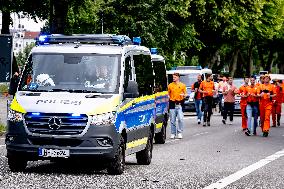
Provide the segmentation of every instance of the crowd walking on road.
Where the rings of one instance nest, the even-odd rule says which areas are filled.
[[[280,126],[281,112],[281,106],[284,100],[284,83],[280,80],[274,79],[273,82],[268,74],[260,76],[259,81],[257,81],[255,76],[244,77],[241,87],[237,87],[234,83],[234,77],[222,77],[220,82],[214,83],[212,74],[206,74],[204,81],[201,76],[203,75],[199,74],[196,81],[191,85],[191,92],[194,92],[194,102],[196,113],[197,123],[205,127],[207,126],[211,126],[210,120],[213,113],[212,109],[213,105],[213,96],[218,95],[219,102],[218,102],[223,124],[226,125],[232,125],[234,120],[234,115],[236,103],[236,99],[238,96],[242,122],[240,126],[247,136],[257,135],[257,127],[261,128],[262,136],[266,138],[269,134],[272,119],[272,127]],[[179,81],[180,75],[176,72],[173,76],[173,82],[169,84],[168,89],[170,99],[169,103],[171,127],[171,137],[172,139],[176,138],[181,139],[184,125],[183,120],[184,116],[182,107],[186,96],[187,96],[186,85]],[[176,124],[176,119],[178,120],[178,124]]]

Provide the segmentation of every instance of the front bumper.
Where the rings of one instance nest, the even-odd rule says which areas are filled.
[[[185,101],[183,109],[183,111],[188,112],[195,112],[196,111],[195,106],[195,105],[194,101]]]
[[[120,136],[115,129],[114,125],[106,126],[90,126],[85,134],[81,137],[77,136],[35,136],[28,135],[22,122],[18,123],[8,122],[8,128],[5,141],[7,150],[7,156],[14,155],[22,157],[29,160],[52,159],[50,158],[44,158],[39,156],[39,148],[52,149],[64,149],[70,151],[70,158],[89,158],[103,160],[109,160],[114,158],[120,141]]]

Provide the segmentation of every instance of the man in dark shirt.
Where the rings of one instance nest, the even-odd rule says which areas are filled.
[[[201,109],[202,103],[202,96],[200,92],[199,93],[199,88],[202,81],[202,78],[200,74],[197,76],[197,80],[192,86],[192,92],[196,93],[194,95],[194,96],[196,112],[197,116],[197,121],[199,125],[201,123],[202,113]]]

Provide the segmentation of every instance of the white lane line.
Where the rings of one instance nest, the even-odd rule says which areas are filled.
[[[0,145],[0,147],[5,147],[5,145]]]
[[[6,158],[6,156],[1,156],[1,158]]]
[[[196,119],[196,117],[194,116],[191,117],[191,116],[187,117],[184,117],[184,119]]]
[[[210,133],[208,132],[204,132],[202,133],[198,133],[192,136],[198,136]]]
[[[241,170],[222,179],[204,188],[205,189],[219,189],[223,188],[232,183],[253,172],[271,162],[283,156],[284,156],[284,149],[280,151],[279,151],[274,154],[263,159],[245,168],[241,169]]]

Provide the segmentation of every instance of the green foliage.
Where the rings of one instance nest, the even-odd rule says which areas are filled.
[[[29,55],[31,50],[35,45],[36,44],[32,43],[28,45],[24,48],[23,52],[20,52],[16,58],[16,59],[18,66],[22,67],[25,63]]]
[[[42,18],[58,16],[48,21],[53,22],[60,20],[63,24],[67,20],[64,30],[65,33],[105,33],[124,34],[131,37],[138,36],[142,36],[142,44],[149,47],[157,47],[161,55],[165,56],[168,68],[179,65],[197,65],[208,66],[216,72],[220,72],[225,67],[233,68],[237,66],[237,70],[236,74],[251,73],[261,66],[265,69],[270,69],[273,64],[281,65],[281,59],[284,55],[282,48],[284,40],[284,0],[206,0],[128,0],[64,0],[65,3],[58,3],[54,0],[17,0],[13,1],[10,0],[0,3],[0,10],[7,9],[11,11],[22,11],[32,16],[36,15]],[[68,10],[66,14],[58,14],[63,8]],[[50,26],[55,25],[50,22]],[[61,23],[57,23],[56,28]],[[230,71],[235,72],[234,68]],[[236,55],[234,61],[233,56]]]
[[[0,124],[0,136],[5,133],[6,129],[5,125],[1,123]]]
[[[8,85],[6,84],[0,84],[0,94],[7,92],[8,92]]]

